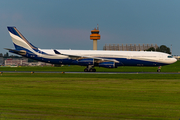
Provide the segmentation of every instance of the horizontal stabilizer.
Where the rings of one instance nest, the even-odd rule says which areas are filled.
[[[17,53],[18,54],[25,55],[27,52],[23,50],[16,50],[7,48],[3,48],[10,51],[9,52]]]
[[[25,51],[19,50],[21,51],[12,49],[6,48],[4,48],[4,49],[15,52],[20,53],[25,53],[27,51]]]

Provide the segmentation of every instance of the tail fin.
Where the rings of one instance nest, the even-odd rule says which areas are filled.
[[[34,49],[32,50],[37,50],[38,48],[32,45],[22,34],[18,31],[16,27],[7,27],[10,35],[12,39],[14,45],[17,50],[28,50],[26,49],[31,50]]]

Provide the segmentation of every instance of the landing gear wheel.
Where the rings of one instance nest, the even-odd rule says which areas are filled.
[[[88,71],[90,72],[96,72],[96,69],[93,68]]]
[[[88,69],[86,68],[85,67],[84,72],[88,72]]]
[[[92,67],[94,66],[90,67],[89,66],[83,70],[85,71],[83,72],[96,72],[96,69],[94,68]]]

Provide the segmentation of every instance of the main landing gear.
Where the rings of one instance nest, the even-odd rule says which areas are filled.
[[[161,72],[161,66],[159,66],[157,72]]]
[[[95,70],[94,66],[86,66],[88,67],[84,69],[84,72],[96,72],[96,68]]]

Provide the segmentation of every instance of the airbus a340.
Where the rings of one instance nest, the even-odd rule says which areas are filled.
[[[114,51],[94,50],[71,50],[51,49],[42,49],[38,48],[33,45],[18,31],[16,27],[7,27],[10,35],[12,39],[15,49],[4,48],[10,51],[9,52],[17,54],[22,56],[25,57],[44,62],[49,63],[55,64],[74,65],[78,65],[85,66],[87,67],[83,70],[86,72],[94,72],[96,71],[95,67],[116,68],[119,66],[159,66],[168,65],[173,63],[177,61],[172,55],[164,53],[159,52],[137,51]]]

